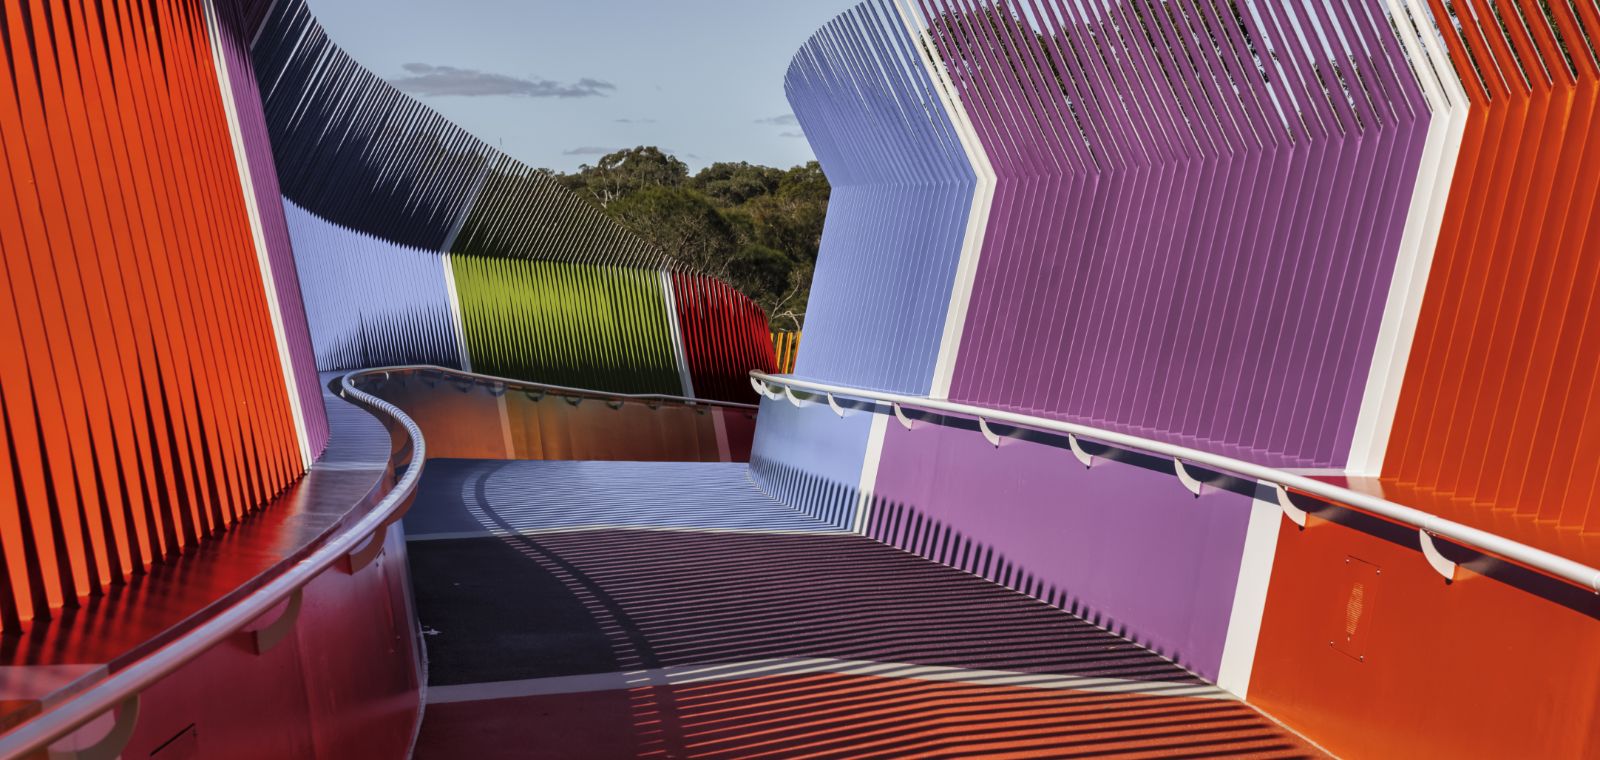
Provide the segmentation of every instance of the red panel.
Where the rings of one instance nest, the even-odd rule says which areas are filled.
[[[777,360],[766,316],[756,304],[726,284],[705,276],[674,273],[672,278],[679,328],[696,395],[702,398],[750,403],[758,400],[748,380],[750,370],[776,371]]]
[[[353,576],[331,569],[308,586],[294,633],[264,655],[256,655],[244,635],[203,655],[143,693],[138,728],[123,757],[150,757],[153,751],[192,730],[196,757],[257,758],[393,758],[406,756],[419,716],[420,654],[416,646],[417,621],[409,607],[403,535],[394,529],[379,559]],[[262,716],[271,716],[269,727],[263,728]],[[261,625],[276,619],[271,613]]]

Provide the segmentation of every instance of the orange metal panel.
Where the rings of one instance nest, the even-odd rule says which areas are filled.
[[[1474,572],[1503,573],[1510,569],[1473,561],[1457,570],[1457,582],[1448,585],[1423,559],[1414,545],[1415,533],[1367,519],[1383,537],[1312,517],[1308,530],[1280,532],[1250,687],[1250,700],[1339,755],[1351,757],[1593,757],[1600,746],[1600,598],[1556,582],[1542,583],[1527,572],[1509,574],[1516,585]],[[1365,562],[1367,590],[1357,629],[1358,657],[1329,644],[1331,622],[1349,620],[1353,578],[1345,561]]]
[[[0,545],[7,576],[0,626],[6,629],[119,583],[169,553],[236,522],[303,474],[299,444],[224,101],[202,5],[176,1],[103,5],[81,0],[23,0],[0,10],[7,53],[0,79],[0,242],[7,254],[0,266],[0,350],[22,360],[0,363],[5,428],[0,435],[10,472],[0,487]]]

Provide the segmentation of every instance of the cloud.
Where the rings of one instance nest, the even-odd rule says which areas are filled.
[[[475,70],[413,62],[402,65],[408,75],[389,80],[392,84],[402,91],[423,96],[461,96],[465,97],[510,96],[569,99],[574,98],[601,97],[617,89],[612,83],[585,77],[569,84],[538,78],[522,78]]]
[[[798,125],[798,118],[792,113],[773,117],[755,120],[755,123],[777,126],[794,126]]]
[[[798,131],[787,131],[780,134],[781,137],[788,138],[805,138],[805,133]]]
[[[638,119],[624,118],[615,119],[615,123],[624,124],[654,124],[658,123],[656,119],[642,118]]]
[[[603,156],[617,151],[613,148],[609,148],[590,146],[584,146],[570,149],[563,151],[563,155],[572,156]]]

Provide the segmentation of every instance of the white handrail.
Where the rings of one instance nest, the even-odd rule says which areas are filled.
[[[372,538],[390,519],[415,490],[427,456],[421,430],[400,408],[356,388],[351,378],[366,371],[351,373],[342,379],[343,395],[391,416],[405,428],[413,445],[412,461],[399,481],[366,515],[254,592],[161,648],[25,722],[0,737],[0,758],[20,757],[37,752],[116,707],[244,629]]]
[[[1522,543],[1381,498],[1289,472],[1191,448],[1084,425],[934,399],[841,386],[770,375],[758,371],[750,373],[753,380],[762,385],[773,385],[793,390],[847,397],[999,422],[1020,427],[1062,433],[1195,464],[1304,493],[1360,510],[1522,565],[1600,594],[1600,570]]]

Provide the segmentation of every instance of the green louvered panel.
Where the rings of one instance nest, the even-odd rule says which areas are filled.
[[[548,261],[457,255],[451,257],[467,346],[474,372],[508,377],[538,378],[541,382],[617,392],[679,394],[682,390],[659,271]]]

